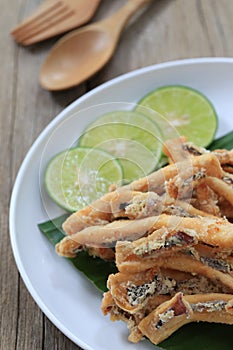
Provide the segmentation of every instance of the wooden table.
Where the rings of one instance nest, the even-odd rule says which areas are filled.
[[[156,63],[172,60],[193,57],[220,56],[233,57],[233,0],[154,0],[149,9],[127,27],[112,60],[101,72],[85,83],[71,90],[53,93],[43,90],[38,83],[38,74],[42,63],[48,52],[58,38],[25,48],[17,45],[10,36],[10,30],[37,7],[41,0],[0,0],[0,45],[1,49],[0,62],[1,69],[0,82],[0,133],[1,147],[0,170],[0,225],[1,229],[0,250],[0,313],[1,317],[0,330],[0,350],[49,350],[80,349],[62,334],[42,313],[26,289],[18,273],[11,250],[8,225],[8,210],[12,188],[19,167],[29,148],[38,135],[55,116],[70,103],[91,89],[112,78],[135,69]],[[111,13],[127,1],[123,0],[112,1],[108,0],[103,0],[93,20],[97,20]]]

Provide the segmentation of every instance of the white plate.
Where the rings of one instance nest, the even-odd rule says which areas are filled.
[[[143,96],[157,87],[169,84],[181,84],[190,86],[197,89],[206,95],[213,103],[219,116],[219,123],[218,136],[233,129],[233,110],[232,106],[233,86],[233,58],[202,58],[170,62],[144,68],[124,75],[102,85],[78,99],[55,118],[41,134],[31,148],[22,165],[16,180],[12,195],[10,209],[10,229],[11,241],[15,259],[22,278],[35,301],[51,321],[67,336],[74,342],[86,350],[115,350],[124,349],[147,350],[156,348],[148,342],[142,342],[138,344],[132,344],[127,341],[128,330],[125,324],[120,322],[112,323],[109,318],[102,315],[100,309],[101,295],[69,262],[57,256],[49,242],[44,238],[37,228],[37,224],[62,213],[44,193],[42,180],[45,165],[50,158],[59,151],[68,148],[77,138],[90,121],[105,112],[116,109],[129,108]]]

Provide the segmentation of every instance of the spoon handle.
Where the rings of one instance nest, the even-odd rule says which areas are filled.
[[[130,18],[141,8],[145,5],[152,1],[150,0],[129,0],[127,3],[114,14],[101,22],[112,31],[110,32],[117,37],[119,37],[122,31]]]

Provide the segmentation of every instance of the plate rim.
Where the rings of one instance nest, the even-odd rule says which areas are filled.
[[[23,266],[17,246],[16,239],[16,234],[14,218],[15,209],[17,201],[17,197],[20,191],[19,185],[23,179],[26,167],[32,156],[40,143],[46,135],[56,127],[66,116],[73,109],[78,105],[98,92],[118,83],[136,76],[142,75],[148,72],[164,69],[171,67],[187,65],[196,65],[206,63],[210,64],[215,63],[220,63],[233,64],[233,57],[199,57],[195,58],[191,58],[172,60],[160,63],[150,65],[125,73],[103,83],[79,97],[66,107],[52,119],[36,138],[28,150],[17,172],[13,185],[13,187],[10,198],[9,213],[9,227],[10,243],[17,269],[28,291],[40,309],[53,324],[67,337],[76,344],[86,350],[92,350],[94,349],[77,337],[71,332],[67,328],[49,309],[40,297],[36,289],[31,282],[28,275]]]

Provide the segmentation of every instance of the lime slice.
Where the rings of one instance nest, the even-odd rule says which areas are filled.
[[[96,149],[76,147],[60,153],[53,158],[49,163],[46,169],[45,176],[45,186],[50,197],[61,207],[69,211],[77,211],[93,202],[95,200],[99,198],[105,193],[109,191],[109,186],[114,183],[114,184],[121,185],[122,181],[122,170],[118,161],[109,153]]]
[[[205,147],[210,144],[214,137],[216,132],[218,122],[217,119],[217,115],[213,106],[209,100],[201,93],[189,87],[183,86],[172,85],[170,86],[164,86],[153,91],[140,100],[135,110],[145,114],[153,120],[157,122],[163,132],[165,140],[167,139],[176,138],[182,135],[187,137],[188,141],[191,141],[197,145]]]
[[[145,176],[149,173],[154,170],[160,159],[162,150],[162,134],[157,124],[142,114],[132,111],[115,111],[101,116],[86,129],[79,141],[80,146],[99,148],[107,151],[114,155],[119,161],[123,169],[124,183],[129,182],[135,179]]]

